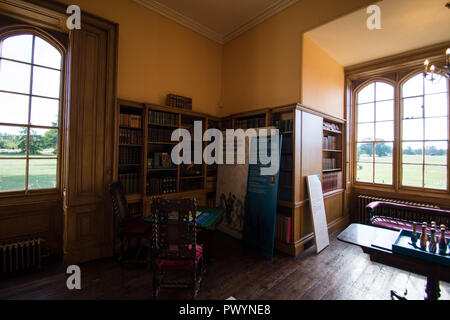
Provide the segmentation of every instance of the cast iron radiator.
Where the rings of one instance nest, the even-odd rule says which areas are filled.
[[[0,273],[12,273],[34,268],[40,268],[41,260],[41,246],[42,238],[33,238],[19,241],[0,242]]]
[[[358,213],[359,223],[370,225],[370,220],[371,216],[366,208],[368,204],[376,201],[387,202],[419,207],[423,207],[435,209],[439,209],[439,207],[427,204],[398,200],[384,198],[364,195],[358,195]],[[421,221],[419,216],[417,212],[411,212],[407,210],[403,210],[405,211],[400,211],[396,212],[396,218],[404,220],[408,220]]]

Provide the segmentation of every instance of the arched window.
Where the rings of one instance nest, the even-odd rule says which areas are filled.
[[[447,170],[448,136],[448,80],[439,75],[435,75],[436,80],[432,82],[425,79],[422,72],[406,81],[401,88],[401,109],[402,113],[401,130],[401,184],[405,186],[447,190]]]
[[[357,131],[356,135],[357,161],[356,180],[360,182],[382,184],[389,185],[393,185],[393,155],[394,133],[394,87],[390,84],[383,82],[373,82],[364,86],[358,93],[356,97],[356,127]]]
[[[0,38],[0,192],[25,191],[44,189],[53,189],[58,187],[59,155],[59,142],[63,55],[61,51],[38,35],[30,33],[26,34],[12,35],[5,38]]]

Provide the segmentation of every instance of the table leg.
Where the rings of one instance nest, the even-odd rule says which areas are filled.
[[[426,300],[438,300],[440,296],[440,292],[439,279],[434,275],[429,275],[427,278],[426,290],[425,291],[427,295],[425,299]]]

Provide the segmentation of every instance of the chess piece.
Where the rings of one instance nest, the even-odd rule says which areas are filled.
[[[439,254],[444,255],[446,254],[447,248],[447,241],[445,233],[446,229],[445,228],[441,228],[441,233],[439,239]]]
[[[417,234],[417,226],[416,222],[413,222],[413,230],[411,236],[411,241],[413,245],[414,246],[415,246],[418,239]]]
[[[425,221],[422,225],[422,232],[420,238],[420,246],[422,250],[426,250],[427,246],[428,239],[427,232],[427,224]]]
[[[437,223],[435,221],[431,221],[431,228],[435,228],[436,230],[437,226]]]
[[[436,230],[435,228],[431,228],[431,234],[429,243],[428,248],[429,252],[434,253],[436,253],[437,247],[436,234]]]

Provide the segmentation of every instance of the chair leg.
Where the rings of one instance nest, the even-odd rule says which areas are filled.
[[[156,300],[158,298],[161,287],[162,278],[163,276],[163,272],[156,268],[154,268],[153,275],[153,283],[152,288],[153,286],[153,299],[155,299]]]

